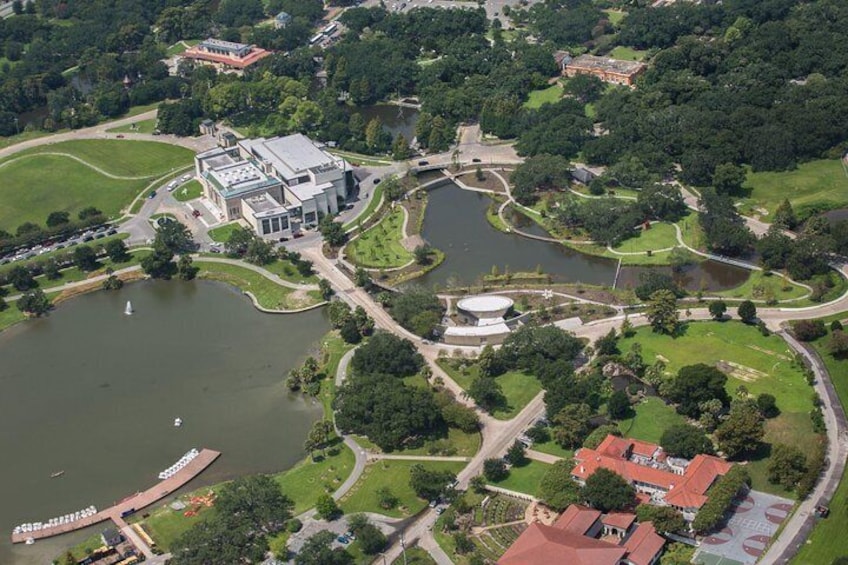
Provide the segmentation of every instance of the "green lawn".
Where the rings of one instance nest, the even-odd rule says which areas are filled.
[[[16,302],[7,302],[6,308],[0,311],[0,332],[1,332],[9,327],[25,320],[26,316],[17,309]]]
[[[510,468],[507,478],[498,482],[491,482],[490,484],[510,490],[535,496],[538,491],[540,481],[551,465],[540,461],[530,460],[526,465],[519,467],[515,467]]]
[[[624,253],[628,253],[652,251],[677,246],[677,240],[675,228],[672,224],[664,223],[656,223],[651,225],[651,229],[639,229],[637,237],[632,237],[622,242],[612,249]]]
[[[120,140],[81,140],[44,146],[22,152],[0,162],[0,173],[4,181],[0,186],[0,229],[14,232],[18,225],[28,221],[42,225],[51,211],[66,211],[74,215],[84,207],[95,206],[110,217],[115,217],[155,178],[178,166],[190,163],[192,155],[187,149],[151,142]],[[71,154],[112,175],[141,178],[118,179],[109,177],[84,164],[61,155],[42,155],[46,152],[58,152]]]
[[[250,291],[262,307],[275,310],[285,310],[302,308],[318,302],[313,295],[281,286],[262,275],[251,270],[236,265],[208,262],[201,259],[195,261],[195,265],[201,269],[197,277],[224,282],[236,287],[243,291]]]
[[[366,208],[355,218],[343,225],[345,231],[355,227],[360,219],[364,221],[375,211],[380,204],[383,192],[383,185],[377,185],[373,192]]]
[[[157,118],[152,118],[150,119],[142,120],[125,125],[109,129],[106,131],[117,133],[134,133],[151,134],[156,128]]]
[[[524,102],[524,107],[530,109],[536,109],[547,103],[555,103],[562,97],[563,91],[562,87],[558,84],[554,84],[545,89],[532,91],[529,93],[527,101]]]
[[[654,397],[649,397],[634,407],[635,411],[634,417],[619,421],[619,428],[625,437],[632,438],[655,443],[659,443],[663,432],[668,428],[676,424],[684,423],[685,419],[676,412],[674,408],[665,404],[661,399]]]
[[[317,284],[319,280],[318,276],[314,274],[304,277],[300,274],[292,263],[287,260],[284,261],[279,259],[268,265],[263,265],[263,268],[277,275],[281,278],[290,282],[301,284]]]
[[[829,505],[831,513],[828,518],[819,521],[810,535],[806,544],[802,546],[792,563],[796,565],[806,565],[829,564],[839,557],[848,555],[848,539],[845,535],[845,531],[848,526],[848,468],[847,468]],[[844,409],[848,411],[848,360],[837,360],[827,353],[825,346],[829,336],[817,341],[814,345],[822,358]]]
[[[767,274],[762,271],[752,271],[747,281],[738,287],[714,293],[729,298],[767,300],[782,300],[802,297],[808,294],[808,290],[776,275]]]
[[[543,443],[534,443],[531,447],[533,450],[552,455],[565,459],[569,459],[573,458],[574,450],[564,448],[559,445],[552,439]]]
[[[275,476],[275,480],[279,483],[283,492],[295,502],[294,514],[298,514],[314,506],[319,496],[333,492],[340,486],[353,470],[355,461],[354,454],[344,444],[340,443],[335,448],[328,449],[327,456],[315,463],[308,457],[293,468]]]
[[[750,195],[745,200],[746,210],[764,208],[768,210],[769,216],[763,217],[767,222],[784,198],[789,198],[796,212],[802,212],[804,208],[815,206],[834,208],[848,205],[848,177],[840,160],[818,160],[799,165],[796,170],[784,172],[749,172],[744,187],[750,190]]]
[[[184,202],[198,198],[203,195],[203,185],[197,180],[192,180],[179,186],[173,191],[173,195],[176,200]]]
[[[608,9],[607,10],[603,10],[610,22],[614,25],[619,25],[626,15],[626,12],[616,10]]]
[[[405,558],[403,555],[399,557],[392,562],[392,565],[436,565],[437,562],[431,557],[427,551],[417,546],[405,550]]]
[[[235,221],[230,223],[210,229],[208,232],[209,237],[215,242],[226,243],[233,232],[244,227],[237,221]]]
[[[359,154],[332,148],[328,152],[342,157],[353,165],[375,167],[391,165],[392,161],[388,159],[367,155]]]
[[[466,464],[462,462],[439,462],[429,461],[423,462],[391,460],[381,460],[368,465],[363,474],[348,494],[341,499],[340,504],[345,513],[368,512],[375,512],[394,517],[402,517],[414,515],[427,505],[427,501],[418,498],[409,485],[409,476],[411,467],[416,464],[422,464],[426,469],[447,470],[457,474]],[[397,508],[387,510],[380,507],[377,497],[376,491],[384,487],[388,488],[399,501]]]
[[[172,57],[179,54],[183,53],[187,48],[183,43],[189,46],[197,45],[201,40],[189,40],[179,41],[170,46],[166,48],[166,53],[168,57]]]
[[[624,46],[617,46],[610,52],[608,56],[614,59],[634,61],[643,61],[647,54],[647,51],[639,50]]]
[[[714,365],[719,362],[727,363],[725,371],[730,370],[726,387],[728,393],[734,396],[738,387],[743,384],[753,396],[765,393],[774,395],[781,415],[768,421],[764,441],[770,444],[779,442],[794,445],[806,453],[812,451],[813,445],[810,439],[814,436],[809,414],[813,407],[812,400],[813,392],[801,372],[792,362],[793,352],[778,335],[762,336],[756,328],[735,321],[725,322],[695,322],[686,324],[684,335],[676,338],[653,333],[649,328],[639,328],[634,337],[621,340],[620,349],[627,352],[633,342],[638,341],[642,346],[642,355],[646,363],[651,364],[661,356],[667,360],[667,372],[676,373],[682,366],[700,363]],[[665,428],[672,423],[673,416],[669,410],[665,416],[661,416],[659,405],[647,411],[644,423],[640,421],[639,411],[629,435],[648,440],[657,440]],[[765,456],[753,456],[749,465],[754,489],[786,496],[786,491],[766,481],[768,460]],[[658,422],[662,418],[667,418],[666,422]]]
[[[536,377],[517,371],[510,371],[495,378],[501,386],[503,393],[507,400],[506,406],[495,409],[492,415],[497,419],[508,420],[516,416],[542,389],[541,385]],[[456,369],[451,365],[451,360],[440,359],[437,364],[460,386],[467,391],[470,387],[472,382],[479,374],[479,365],[470,362],[463,371]]]
[[[349,260],[358,265],[371,268],[388,268],[401,267],[413,260],[413,255],[402,246],[401,241],[403,237],[402,229],[405,215],[402,208],[398,206],[374,226],[366,231],[348,245],[346,250]]]

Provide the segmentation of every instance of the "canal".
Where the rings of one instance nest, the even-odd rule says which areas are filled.
[[[189,489],[245,474],[283,470],[304,457],[302,443],[313,421],[321,417],[320,406],[290,395],[282,384],[289,370],[298,364],[330,328],[321,309],[291,316],[259,314],[239,292],[222,284],[203,281],[189,282],[138,282],[116,292],[98,292],[80,297],[58,307],[49,317],[20,324],[0,334],[0,501],[0,564],[43,565],[67,547],[97,532],[98,528],[37,542],[34,546],[10,545],[10,530],[20,522],[41,521],[91,505],[101,508],[155,483],[157,475],[192,447],[209,447],[224,453]],[[131,300],[136,312],[132,317],[123,314],[126,301]],[[175,417],[183,418],[183,427],[174,427]],[[63,476],[51,479],[50,474],[62,470]]]
[[[359,113],[365,121],[366,125],[375,118],[380,120],[385,128],[391,135],[393,140],[399,133],[403,135],[407,142],[411,142],[415,136],[415,128],[418,120],[419,112],[417,109],[389,104],[377,104],[370,106],[358,107],[351,113]]]

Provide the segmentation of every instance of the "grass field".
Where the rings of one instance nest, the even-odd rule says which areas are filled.
[[[291,262],[278,259],[272,263],[263,266],[263,268],[277,275],[281,278],[290,282],[300,284],[317,284],[319,280],[318,276],[314,274],[304,277],[300,274]]]
[[[674,408],[665,404],[661,399],[654,397],[649,397],[634,407],[635,412],[634,417],[619,421],[619,428],[625,437],[632,438],[655,443],[659,443],[663,432],[668,428],[676,424],[684,423],[685,419],[676,412]]]
[[[84,207],[95,206],[110,217],[114,217],[133,200],[135,196],[157,177],[176,167],[190,163],[193,154],[186,149],[153,142],[102,140],[81,140],[44,146],[22,152],[0,162],[0,173],[4,181],[0,186],[0,229],[14,232],[18,225],[28,221],[42,225],[51,211],[66,211],[74,215]],[[41,153],[66,153],[72,155],[114,176],[129,178],[112,178],[85,164],[61,155],[45,155]]]
[[[639,50],[624,46],[617,46],[609,53],[609,57],[615,59],[633,61],[643,61],[647,54],[647,51]]]
[[[410,468],[416,464],[422,464],[426,469],[445,470],[457,473],[466,465],[462,462],[436,462],[430,461],[424,462],[389,460],[383,460],[368,464],[362,476],[353,487],[340,501],[341,508],[348,514],[358,512],[375,512],[394,517],[402,517],[414,515],[426,506],[428,501],[418,498],[409,485]],[[388,488],[399,501],[397,508],[387,510],[380,507],[377,497],[376,491],[384,487]]]
[[[540,461],[530,460],[527,464],[519,467],[514,466],[510,468],[507,478],[498,482],[491,482],[490,484],[510,490],[536,496],[539,487],[540,481],[551,465]]]
[[[620,347],[623,351],[629,350],[632,343],[638,341],[642,346],[642,355],[646,363],[651,364],[658,358],[667,359],[667,371],[673,375],[683,366],[699,363],[714,365],[720,361],[728,364],[724,372],[730,371],[725,389],[733,398],[739,386],[744,384],[752,396],[767,393],[774,395],[781,415],[768,421],[764,441],[768,444],[780,442],[796,446],[808,454],[814,449],[810,438],[814,437],[809,414],[813,407],[812,398],[813,392],[800,371],[792,362],[793,352],[778,335],[762,336],[756,328],[737,322],[697,322],[686,324],[683,336],[675,338],[651,332],[649,328],[640,328],[634,337],[621,340]],[[664,428],[672,423],[672,414],[661,415],[659,405],[646,411],[649,418],[642,424],[638,414],[629,435],[643,439],[657,439]],[[785,496],[786,492],[778,486],[770,484],[767,480],[768,457],[756,455],[748,465],[754,489]],[[667,418],[663,423],[652,421]]]
[[[173,191],[173,195],[176,200],[184,202],[198,198],[202,195],[203,187],[199,181],[195,180],[192,180],[179,186]]]
[[[749,172],[744,187],[750,190],[749,196],[744,200],[745,206],[744,211],[761,208],[768,209],[768,216],[763,217],[767,222],[785,197],[789,199],[797,213],[802,213],[805,207],[821,206],[827,208],[834,208],[848,205],[848,177],[840,160],[819,160],[801,164],[795,171],[779,172]]]
[[[275,310],[286,310],[303,308],[317,303],[319,301],[311,294],[295,290],[280,285],[260,274],[248,269],[235,265],[208,262],[201,259],[194,262],[200,269],[197,277],[226,283],[238,288],[243,291],[249,291],[255,296],[258,303],[264,308]]]
[[[845,531],[848,526],[848,470],[847,468],[829,505],[831,512],[828,518],[819,521],[810,535],[806,544],[802,546],[792,563],[798,565],[830,564],[840,557],[848,555],[848,539],[845,535]],[[827,353],[825,346],[829,336],[819,340],[813,344],[823,360],[844,409],[848,411],[848,360],[837,360]]]
[[[511,371],[497,377],[495,380],[501,385],[503,393],[507,400],[506,406],[496,409],[492,414],[496,419],[508,420],[516,416],[542,389],[541,385],[538,380],[534,377],[518,371]],[[440,359],[437,364],[460,386],[467,391],[470,387],[472,382],[479,374],[479,366],[473,363],[469,364],[464,371],[457,370],[451,365],[449,360]]]
[[[651,229],[640,229],[638,235],[630,238],[622,242],[617,246],[612,249],[622,253],[628,253],[654,251],[677,246],[677,241],[676,232],[672,224],[664,223],[656,223],[651,225]]]
[[[242,224],[236,221],[210,229],[208,232],[209,237],[215,242],[226,243],[233,232],[239,229],[243,228]]]
[[[739,286],[728,290],[720,291],[715,294],[729,298],[767,300],[782,300],[802,297],[809,293],[807,289],[790,282],[781,277],[764,273],[763,271],[752,271],[746,282]]]
[[[531,91],[528,96],[528,100],[523,103],[524,107],[530,109],[535,109],[540,108],[543,104],[556,102],[563,96],[563,88],[558,84],[554,84],[547,88],[540,90]]]
[[[531,447],[531,449],[565,459],[572,459],[574,452],[574,450],[567,449],[560,446],[552,439],[543,443],[534,443]]]
[[[624,18],[627,15],[626,12],[610,9],[606,9],[608,10],[603,10],[610,22],[614,25],[618,25]]]
[[[339,443],[336,447],[328,451],[327,456],[317,462],[307,458],[292,469],[275,476],[275,480],[279,483],[283,492],[295,502],[294,514],[298,514],[314,506],[320,495],[334,492],[349,475],[352,471],[354,466],[354,454],[344,444]]]
[[[166,53],[168,57],[172,57],[179,54],[183,53],[187,49],[186,45],[191,46],[197,45],[201,40],[185,40],[177,42],[170,46],[166,48]]]
[[[153,118],[151,119],[141,120],[133,123],[109,129],[106,131],[116,133],[134,133],[151,134],[156,128],[157,118]]]
[[[401,267],[413,260],[413,255],[400,244],[403,237],[402,228],[404,221],[404,210],[398,206],[371,228],[366,231],[347,246],[346,250],[349,260],[358,265],[371,268],[390,268]]]
[[[437,562],[431,557],[427,551],[417,546],[407,549],[405,557],[403,555],[399,557],[392,562],[392,565],[436,565]]]

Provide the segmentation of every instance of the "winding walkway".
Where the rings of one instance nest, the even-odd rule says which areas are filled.
[[[24,160],[43,155],[64,157],[75,161],[97,172],[102,175],[112,179],[121,180],[143,180],[151,178],[156,175],[130,176],[122,176],[111,173],[73,154],[65,152],[44,151],[16,157],[0,163],[0,168],[19,161]]]

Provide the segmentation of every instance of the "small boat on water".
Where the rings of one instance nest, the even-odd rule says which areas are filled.
[[[182,425],[183,421],[181,418],[177,417],[174,421],[174,425],[175,427],[179,427]]]
[[[32,545],[35,543],[35,539],[31,537],[27,537],[29,538],[26,538],[25,543],[27,545]]]
[[[65,472],[64,470],[60,470],[55,472],[50,475],[51,478],[57,478],[62,476]]]
[[[132,306],[131,301],[127,301],[124,313],[126,315],[132,315],[134,311]]]

